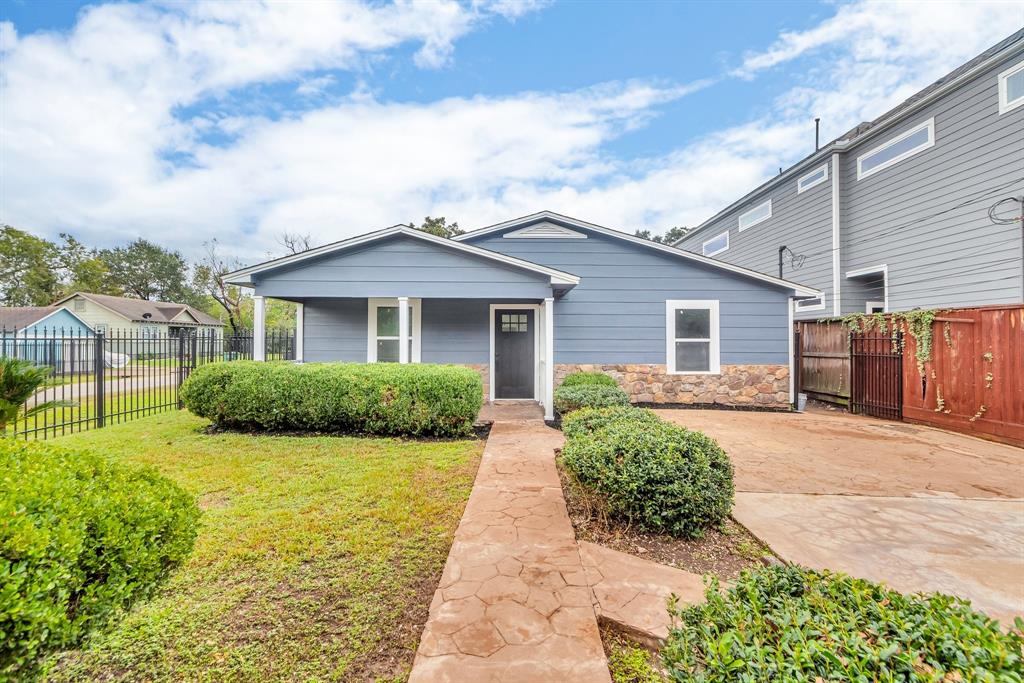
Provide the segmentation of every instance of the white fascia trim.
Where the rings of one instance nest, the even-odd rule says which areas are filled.
[[[729,238],[729,230],[727,230],[707,240],[702,243],[702,255],[706,257],[711,257],[728,250],[730,245]],[[706,250],[708,244],[722,237],[724,235],[726,239],[725,246],[710,252]]]
[[[1019,72],[1024,71],[1024,61],[1023,61],[1005,70],[998,75],[999,107],[999,114],[1001,115],[1023,105],[1024,105],[1024,97],[1020,97],[1012,102],[1008,102],[1008,94],[1007,81],[1009,77]]]
[[[879,264],[879,265],[862,268],[846,272],[846,278],[855,278],[877,273],[883,273],[883,288],[884,308],[887,313],[890,309],[889,304],[889,281],[887,264]]]
[[[803,175],[797,181],[797,193],[799,194],[827,181],[829,177],[829,173],[828,162]],[[821,177],[808,184],[804,185],[805,179],[820,173],[824,173]]]
[[[795,371],[796,371],[795,356],[795,336],[794,315],[795,301],[791,296],[788,302],[788,333],[789,379],[789,401],[791,405],[796,404],[795,388],[796,384]]]
[[[296,254],[252,266],[227,274],[224,278],[229,284],[252,286],[251,275],[307,260],[338,251],[345,250],[381,239],[399,234],[439,245],[548,276],[551,284],[566,284],[577,285],[581,281],[578,276],[503,254],[471,245],[459,243],[455,240],[437,236],[403,225],[398,225]]]
[[[666,374],[675,375],[715,375],[721,373],[720,350],[719,300],[666,300]],[[686,341],[686,339],[675,337],[675,311],[682,309],[705,309],[710,311],[710,340],[695,339],[691,341],[709,341],[709,369],[705,371],[677,371],[675,367],[675,345],[677,341]]]
[[[759,203],[741,214],[737,217],[738,231],[741,232],[751,228],[771,218],[773,214],[772,198]],[[767,204],[768,211],[766,215],[744,226],[742,223],[743,218],[748,215],[762,209]]]
[[[672,246],[651,241],[608,228],[548,211],[538,213],[482,228],[454,237],[455,241],[462,241],[544,218],[549,218],[568,223],[582,229],[592,231],[641,246],[712,267],[746,276],[761,281],[791,289],[799,296],[814,296],[821,293],[819,290],[728,263],[710,258]]]
[[[540,328],[539,319],[543,312],[541,304],[503,303],[491,303],[489,307],[489,357],[488,361],[489,373],[489,401],[495,400],[495,311],[500,309],[525,310],[534,310],[534,316],[534,397],[530,399],[497,399],[512,401],[542,401],[542,389],[544,381],[540,359],[540,339],[539,334]]]
[[[935,128],[935,119],[932,117],[862,154],[857,157],[857,180],[863,179],[899,163],[921,152],[934,146],[936,141]],[[925,143],[906,151],[867,171],[862,170],[863,160],[921,131],[928,130],[928,139]]]
[[[377,363],[377,309],[383,307],[398,306],[398,297],[389,298],[367,298],[368,307],[367,322],[367,363]],[[409,362],[416,363],[421,363],[421,298],[407,298],[412,317],[412,357]]]

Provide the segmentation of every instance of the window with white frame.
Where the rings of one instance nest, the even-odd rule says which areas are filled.
[[[862,155],[857,160],[857,176],[858,180],[889,167],[933,146],[935,142],[934,118],[931,118]]]
[[[716,374],[720,372],[719,341],[719,302],[715,300],[667,300],[666,305],[667,369],[670,374]]]
[[[796,301],[796,309],[799,311],[805,311],[822,310],[825,308],[824,297],[822,294],[815,297],[806,299],[801,299]]]
[[[702,243],[702,254],[709,257],[726,251],[729,247],[729,232],[726,231]]]
[[[800,177],[797,182],[797,188],[798,194],[814,187],[828,180],[828,165],[825,164],[814,170]]]
[[[399,308],[397,298],[368,299],[368,343],[367,356],[368,362],[400,362]],[[408,299],[409,312],[407,330],[410,362],[420,362],[420,299]]]
[[[742,231],[760,223],[772,217],[772,201],[769,199],[739,216],[738,221],[739,230]]]
[[[74,312],[84,312],[86,309],[86,300],[79,298],[74,300]]]
[[[999,111],[1001,115],[1024,104],[1024,60],[999,74],[998,78],[999,92]]]

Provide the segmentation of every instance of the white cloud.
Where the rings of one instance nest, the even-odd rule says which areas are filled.
[[[714,77],[688,85],[640,81],[609,83],[572,92],[526,92],[504,96],[450,98],[423,104],[383,101],[363,79],[346,99],[319,100],[314,96],[335,85],[328,70],[366,71],[363,67],[397,45],[419,45],[415,63],[428,68],[447,63],[458,38],[495,17],[516,19],[542,2],[499,0],[469,4],[404,2],[367,6],[350,3],[208,3],[184,5],[102,5],[86,9],[72,32],[17,36],[10,24],[0,24],[0,50],[4,51],[0,154],[0,220],[48,234],[70,229],[89,242],[107,244],[140,234],[191,253],[213,235],[248,259],[274,248],[274,235],[284,229],[312,233],[320,243],[434,213],[473,227],[546,208],[624,229],[696,224],[812,149],[814,116],[822,116],[825,139],[878,114],[1002,37],[992,28],[1012,26],[1020,7],[1004,4],[945,5],[856,3],[839,7],[834,17],[807,31],[784,33],[767,51],[746,56],[738,74],[747,78],[795,59],[812,60],[759,116],[653,158],[625,159],[610,153],[608,143],[647,123],[661,105],[717,82]],[[245,86],[294,81],[292,88],[318,106],[302,112],[214,106]],[[215,103],[194,115],[181,110],[202,100]]]

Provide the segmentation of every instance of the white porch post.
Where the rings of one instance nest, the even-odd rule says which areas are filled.
[[[544,318],[544,323],[543,327],[544,335],[544,392],[543,390],[545,419],[554,420],[553,397],[554,367],[553,330],[553,311],[554,299],[549,297],[544,299],[542,310]]]
[[[296,303],[296,318],[295,341],[295,362],[303,362],[303,346],[304,318],[304,303]]]
[[[265,304],[264,297],[259,295],[253,296],[254,308],[253,343],[253,360],[258,361],[263,361],[266,359],[265,348]]]
[[[399,350],[399,362],[407,365],[410,361],[409,336],[409,322],[410,318],[409,301],[409,297],[398,297]]]

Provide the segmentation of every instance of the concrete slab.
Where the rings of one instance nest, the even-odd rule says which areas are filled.
[[[499,400],[485,402],[478,415],[477,422],[511,421],[520,420],[543,420],[543,408],[535,401]]]
[[[784,560],[818,569],[840,570],[851,575],[885,583],[902,592],[942,592],[970,599],[974,606],[1006,624],[1024,613],[1024,501],[932,499],[913,498],[755,493],[737,493],[734,516],[738,521],[770,546]]]

